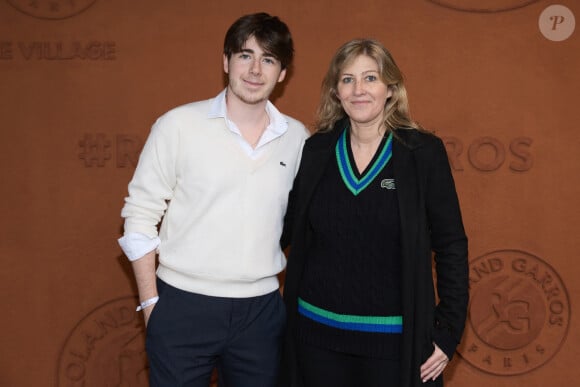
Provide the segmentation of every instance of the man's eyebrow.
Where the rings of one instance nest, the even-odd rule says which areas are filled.
[[[254,54],[255,52],[254,50],[247,48],[242,48],[240,51],[240,53],[247,53]],[[262,56],[265,57],[270,57],[276,59],[276,56],[273,54],[268,52],[264,52]]]

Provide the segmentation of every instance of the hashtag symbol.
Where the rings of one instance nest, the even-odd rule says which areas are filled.
[[[89,134],[85,134],[84,139],[79,141],[79,144],[82,150],[78,157],[84,160],[85,164],[85,167],[90,167],[94,166],[103,167],[105,166],[105,162],[111,158],[111,154],[109,149],[111,146],[111,142],[107,140],[104,134],[99,133],[94,136]]]

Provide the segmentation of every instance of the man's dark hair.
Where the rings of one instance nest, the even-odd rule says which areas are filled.
[[[246,41],[253,36],[264,51],[280,61],[282,69],[287,68],[292,62],[294,51],[292,38],[289,30],[286,24],[277,17],[264,13],[258,13],[243,16],[236,21],[232,25],[227,31],[224,42],[224,53],[229,59],[232,55],[241,51]]]

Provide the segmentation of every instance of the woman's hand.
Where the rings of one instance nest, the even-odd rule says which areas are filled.
[[[435,348],[432,355],[421,365],[420,369],[420,373],[421,378],[424,383],[430,379],[434,380],[441,375],[446,366],[449,363],[449,359],[445,353],[434,343],[433,344]]]

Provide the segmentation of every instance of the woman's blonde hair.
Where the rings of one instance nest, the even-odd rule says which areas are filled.
[[[392,96],[387,100],[384,110],[384,123],[387,131],[400,127],[406,127],[419,128],[419,125],[412,121],[409,114],[409,108],[407,94],[402,73],[398,67],[389,51],[378,41],[371,39],[356,39],[348,42],[339,48],[332,59],[328,70],[322,83],[320,103],[316,115],[315,129],[322,132],[331,130],[335,122],[346,116],[345,112],[337,95],[337,86],[344,68],[359,56],[364,55],[371,57],[377,62],[379,69],[379,76],[382,82],[392,90]]]

